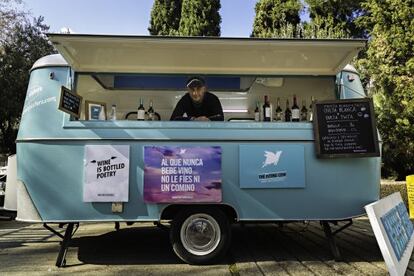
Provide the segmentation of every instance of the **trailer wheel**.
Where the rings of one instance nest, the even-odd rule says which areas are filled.
[[[190,264],[204,264],[211,263],[219,259],[227,250],[230,244],[231,236],[229,221],[223,212],[216,208],[211,208],[203,210],[200,208],[194,209],[189,207],[189,209],[181,211],[173,221],[171,227],[170,238],[174,252],[184,261]]]

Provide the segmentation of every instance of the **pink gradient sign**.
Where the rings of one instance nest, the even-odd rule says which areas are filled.
[[[144,175],[144,201],[150,203],[176,203],[174,202],[186,203],[221,202],[222,198],[221,189],[221,147],[217,146],[202,147],[162,146],[144,146],[144,160],[145,164]]]

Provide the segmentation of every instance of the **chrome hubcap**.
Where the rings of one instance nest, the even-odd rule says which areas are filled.
[[[210,253],[215,250],[219,243],[221,236],[220,232],[220,228],[218,224],[214,218],[209,215],[205,214],[194,214],[187,218],[184,222],[181,228],[180,233],[181,240],[184,247],[187,251],[195,255],[201,256],[206,255]]]

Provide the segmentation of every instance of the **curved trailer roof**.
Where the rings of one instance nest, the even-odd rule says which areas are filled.
[[[322,40],[300,39],[265,39],[243,38],[181,37],[137,36],[53,34],[48,34],[50,40],[70,65],[77,72],[139,73],[210,74],[249,75],[334,75],[342,69],[365,46],[366,40]]]

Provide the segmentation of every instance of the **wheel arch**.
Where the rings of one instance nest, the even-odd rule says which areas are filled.
[[[181,210],[193,207],[199,208],[217,208],[221,210],[226,216],[229,220],[231,222],[235,222],[239,220],[239,218],[238,214],[236,210],[233,206],[226,204],[173,204],[166,206],[162,211],[160,215],[160,220],[173,220],[174,218]]]

